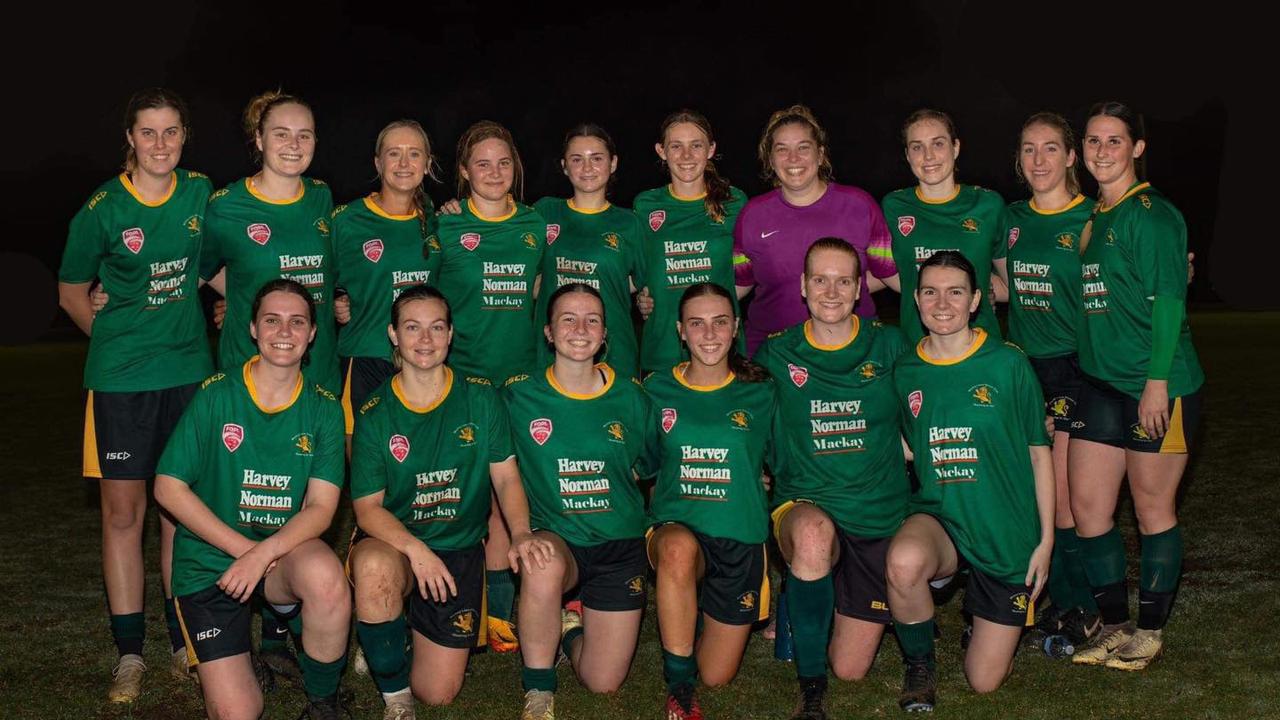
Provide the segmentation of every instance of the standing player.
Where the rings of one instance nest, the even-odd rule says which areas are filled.
[[[155,464],[173,427],[194,393],[197,383],[212,371],[197,292],[198,276],[194,266],[199,260],[205,211],[211,187],[205,175],[177,168],[188,132],[187,108],[181,98],[162,87],[140,91],[130,99],[123,122],[127,148],[124,172],[101,185],[72,221],[59,275],[59,303],[81,330],[91,337],[83,382],[89,393],[85,416],[84,477],[99,479],[103,535],[103,572],[111,629],[119,655],[108,697],[113,702],[131,702],[139,696],[144,665],[141,657],[145,627],[142,535],[146,510],[147,480],[155,476]],[[175,674],[187,675],[186,657],[171,595],[171,566],[174,525],[168,514],[161,513],[161,573]],[[88,290],[97,278],[112,298],[97,314],[91,307]]]
[[[990,269],[995,268],[999,282],[995,299],[1002,300],[1006,276],[1005,265],[1004,202],[997,192],[970,185],[960,185],[956,180],[956,162],[960,152],[960,143],[951,118],[939,110],[921,109],[911,114],[903,124],[902,137],[907,161],[918,182],[917,186],[892,192],[884,198],[882,206],[892,234],[892,253],[899,272],[901,291],[899,324],[908,342],[918,342],[924,336],[914,301],[916,274],[922,263],[935,252],[946,249],[959,251],[973,262],[982,291],[992,286]],[[998,341],[1001,335],[992,303],[988,298],[979,309],[977,324]]]
[[[374,163],[381,180],[380,189],[360,200],[334,208],[331,225],[333,242],[335,285],[346,289],[351,307],[350,318],[339,332],[337,351],[344,376],[342,398],[347,435],[352,435],[355,411],[360,408],[371,391],[395,373],[387,330],[393,301],[407,287],[436,281],[439,258],[438,249],[425,244],[432,207],[423,189],[424,178],[431,174],[434,160],[427,135],[418,122],[411,120],[396,120],[382,129],[376,142]]]
[[[534,207],[547,223],[546,242],[541,273],[553,289],[572,282],[583,282],[599,289],[611,322],[609,341],[603,359],[624,378],[638,377],[638,344],[631,316],[631,294],[643,280],[640,267],[641,226],[633,212],[611,204],[606,196],[618,164],[615,146],[607,131],[592,122],[575,126],[568,133],[562,150],[561,167],[573,188],[573,197],[567,200],[551,197],[540,199]],[[543,352],[542,367],[551,361],[550,353]]]
[[[191,663],[196,666],[209,718],[258,718],[264,702],[250,659],[250,599],[260,598],[285,622],[301,622],[300,662],[308,701],[305,717],[339,718],[338,685],[346,659],[351,602],[338,559],[320,537],[333,520],[344,478],[343,438],[341,409],[333,393],[305,379],[300,367],[317,332],[312,291],[292,279],[275,279],[265,284],[252,298],[248,331],[260,350],[239,369],[217,373],[204,382],[179,423],[157,466],[156,498],[179,523],[174,546],[174,592]]]
[[[1009,204],[1006,215],[1009,272],[1009,338],[1026,352],[1038,377],[1054,427],[1052,451],[1056,486],[1054,555],[1047,589],[1054,605],[1037,620],[1045,632],[1066,634],[1078,648],[1098,631],[1097,609],[1084,571],[1069,500],[1067,462],[1073,416],[1082,378],[1076,353],[1080,289],[1080,241],[1095,205],[1082,195],[1077,177],[1074,134],[1066,120],[1055,113],[1032,114],[1023,125],[1017,157],[1018,170],[1032,192],[1032,199]]]
[[[802,702],[796,720],[822,720],[829,657],[837,677],[848,681],[864,678],[873,661],[885,626],[891,621],[884,575],[888,542],[905,515],[910,490],[901,449],[899,411],[892,381],[892,368],[904,345],[900,331],[854,314],[862,280],[857,249],[840,238],[821,238],[812,244],[805,256],[800,291],[809,308],[810,319],[766,340],[755,357],[777,381],[783,439],[779,466],[774,468],[774,533],[789,570],[785,587]]]
[[[899,290],[897,271],[892,258],[890,235],[876,200],[860,188],[834,183],[826,132],[806,106],[796,105],[773,113],[759,142],[758,153],[765,177],[776,189],[751,199],[742,210],[734,229],[734,265],[739,297],[756,289],[746,324],[748,352],[754,354],[767,335],[800,323],[808,317],[805,302],[795,291],[795,278],[803,274],[806,250],[817,238],[838,237],[850,243],[858,252],[858,267],[863,269],[855,312],[862,318],[874,318],[877,312],[870,291],[887,286]]]
[[[449,301],[457,320],[450,358],[451,367],[465,377],[485,378],[496,386],[515,374],[532,371],[536,365],[535,298],[538,292],[539,272],[547,236],[546,223],[536,211],[520,202],[523,185],[523,166],[509,130],[496,123],[482,120],[468,128],[457,142],[458,197],[463,201],[460,214],[439,216],[437,229],[427,242],[439,244],[441,259],[437,286]],[[507,558],[509,533],[496,506],[490,516],[489,540],[485,547],[489,646],[498,652],[514,652],[519,646],[511,620],[516,589]]]
[[[692,110],[682,110],[668,116],[662,123],[655,149],[670,175],[670,184],[640,193],[634,200],[634,212],[645,230],[642,252],[646,286],[655,304],[642,329],[640,367],[643,372],[667,371],[682,360],[683,350],[676,328],[679,300],[685,288],[700,282],[713,282],[732,291],[734,284],[732,234],[737,216],[746,200],[745,194],[719,175],[714,163],[716,144],[708,119]]]
[[[655,524],[648,534],[646,552],[655,570],[658,620],[667,688],[666,717],[670,719],[702,719],[693,684],[699,676],[709,686],[723,685],[736,677],[753,623],[768,616],[769,598],[765,542],[768,530],[767,501],[762,476],[764,460],[775,441],[777,400],[774,384],[765,369],[743,358],[734,346],[738,328],[731,291],[713,283],[696,283],[684,291],[679,304],[679,333],[692,359],[646,378],[645,389],[655,407],[661,407],[660,431],[645,461],[645,473],[657,476],[651,510]]]
[[[889,606],[907,667],[899,705],[906,711],[930,711],[935,703],[934,607],[929,583],[970,568],[964,609],[974,617],[973,634],[963,661],[968,684],[980,694],[996,690],[1010,673],[1022,628],[1034,623],[1034,605],[1048,574],[1053,541],[1054,485],[1041,391],[1033,371],[1022,352],[971,326],[971,318],[983,301],[974,266],[959,252],[939,251],[923,262],[914,291],[920,317],[929,333],[912,351],[901,355],[894,368],[894,383],[921,488],[912,499],[910,514],[890,542],[887,561]]]
[[[484,586],[484,538],[490,506],[491,481],[513,532],[512,562],[523,554],[526,564],[544,565],[552,551],[547,541],[534,539],[529,530],[527,505],[504,412],[488,380],[463,380],[444,364],[453,330],[448,303],[437,290],[420,284],[405,290],[391,305],[389,333],[400,371],[371,393],[359,412],[352,456],[352,498],[360,532],[350,551],[348,566],[355,591],[356,629],[373,677],[386,702],[386,720],[407,720],[414,716],[413,696],[433,706],[450,703],[462,686],[470,648],[476,645],[481,627]],[[406,607],[413,640],[412,664],[405,653]]]
[[[1142,670],[1163,651],[1162,630],[1170,614],[1180,576],[1183,546],[1176,513],[1176,495],[1200,415],[1202,374],[1185,314],[1187,231],[1182,216],[1167,198],[1140,179],[1140,162],[1147,143],[1140,118],[1127,105],[1107,101],[1092,108],[1083,143],[1083,161],[1100,186],[1100,204],[1082,260],[1084,318],[1078,353],[1086,381],[1081,388],[1068,462],[1072,481],[1071,501],[1086,571],[1105,627],[1092,644],[1072,657],[1075,662],[1129,670]],[[1129,622],[1125,546],[1113,521],[1120,485],[1128,474],[1141,540],[1139,615],[1136,628]]]
[[[555,550],[545,566],[524,564],[519,608],[523,662],[522,683],[526,691],[523,720],[554,720],[557,640],[582,684],[592,692],[614,692],[626,677],[635,648],[645,601],[644,501],[632,473],[656,424],[640,386],[596,360],[605,340],[605,310],[599,293],[589,285],[575,283],[559,287],[548,300],[548,320],[544,333],[555,349],[554,364],[545,369],[509,379],[504,392],[536,537],[550,543]],[[582,611],[561,610],[563,595],[578,588]]]

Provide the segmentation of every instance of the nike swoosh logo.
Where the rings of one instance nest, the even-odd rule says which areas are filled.
[[[766,233],[762,232],[761,235],[761,239],[766,239],[774,234],[781,231],[777,230]]]

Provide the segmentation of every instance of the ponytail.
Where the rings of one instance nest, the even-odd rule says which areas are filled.
[[[725,206],[731,197],[731,183],[719,174],[714,163],[714,158],[709,157],[706,164],[704,175],[706,190],[704,205],[707,214],[714,222],[721,223],[727,218]],[[706,136],[708,143],[715,144],[715,139],[710,123],[702,114],[690,109],[681,109],[667,116],[661,124],[658,140],[659,144],[665,144],[667,130],[676,124],[687,123],[695,125]]]

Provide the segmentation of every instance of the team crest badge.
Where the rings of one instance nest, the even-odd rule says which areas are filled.
[[[921,390],[915,390],[908,394],[908,405],[913,417],[918,417],[919,413],[921,409],[923,396]]]
[[[243,426],[233,423],[226,423],[222,430],[222,440],[228,451],[234,453],[243,442],[244,434]]]
[[[633,577],[627,581],[626,585],[629,592],[632,596],[638,596],[644,592],[645,585],[643,576],[638,575]]]
[[[522,236],[522,240],[526,247],[533,249],[537,249],[536,237],[531,233],[526,233]]]
[[[474,251],[481,241],[481,236],[477,233],[464,233],[460,238],[460,244],[469,251]]]
[[[1058,248],[1068,250],[1074,250],[1075,244],[1075,235],[1071,233],[1063,233],[1057,236],[1056,240]]]
[[[968,216],[967,218],[963,219],[961,223],[962,228],[967,232],[978,232],[979,228],[979,224],[977,220]]]
[[[193,237],[201,231],[202,216],[198,215],[192,215],[185,220],[183,224],[189,235]]]
[[[970,388],[971,396],[976,406],[991,406],[993,403],[993,393],[997,392],[990,385],[982,384]]]
[[[135,255],[139,253],[145,241],[145,237],[143,231],[139,228],[136,227],[127,229],[122,232],[122,240],[125,247]]]
[[[362,247],[364,256],[372,262],[377,263],[380,259],[384,250],[384,245],[382,240],[377,238],[366,241]]]
[[[749,591],[739,596],[738,599],[741,611],[746,612],[755,610],[757,602],[757,591]]]
[[[879,367],[873,361],[869,361],[860,366],[858,372],[859,376],[865,381],[874,380],[877,376]]]
[[[297,450],[296,455],[311,455],[314,447],[311,434],[303,433],[294,437],[294,446]]]
[[[551,436],[553,429],[553,425],[551,420],[547,418],[539,418],[530,422],[529,429],[530,434],[534,441],[540,446],[545,444]]]
[[[548,224],[546,227],[546,240],[548,245],[553,244],[556,239],[558,238],[561,228],[559,224]]]
[[[324,218],[317,218],[313,224],[322,236],[329,236],[330,232],[328,221]]]
[[[916,218],[913,216],[899,216],[897,219],[897,226],[900,233],[905,237],[910,235],[916,224]]]
[[[1069,397],[1063,396],[1059,396],[1052,399],[1048,404],[1048,413],[1056,418],[1067,418],[1071,415],[1074,403]]]
[[[738,409],[730,412],[726,415],[732,423],[731,428],[739,430],[750,430],[751,413],[743,409]]]
[[[806,383],[810,372],[805,368],[794,364],[788,363],[788,367],[789,375],[793,383],[798,387],[803,387]]]
[[[392,455],[398,462],[403,463],[410,451],[410,443],[406,436],[398,434],[393,434],[389,441],[389,450]]]
[[[674,408],[663,408],[661,414],[661,426],[664,432],[669,433],[676,423],[678,416],[677,410]]]
[[[1146,194],[1139,195],[1139,199],[1141,203],[1145,209],[1150,210],[1152,206],[1152,204],[1149,198]]]
[[[253,223],[246,228],[246,232],[250,239],[260,245],[265,245],[270,239],[272,233],[270,227],[264,223]]]
[[[475,424],[469,423],[456,428],[456,433],[459,440],[464,446],[474,445],[475,441]]]
[[[454,613],[450,619],[450,623],[454,629],[457,636],[470,636],[476,633],[476,621],[477,613],[473,610],[468,609]]]
[[[666,217],[666,212],[663,210],[655,210],[650,213],[648,217],[648,222],[652,231],[657,232],[661,227],[665,221]]]
[[[1030,610],[1031,604],[1030,594],[1024,592],[1020,592],[1010,596],[1011,609],[1018,614],[1025,614]]]
[[[1014,246],[1018,239],[1020,234],[1020,227],[1014,227],[1010,229],[1008,237],[1008,247],[1011,248]]]
[[[618,250],[620,241],[619,237],[616,233],[610,232],[604,234],[603,237],[604,242],[607,247],[613,250]]]
[[[625,441],[624,428],[621,422],[615,421],[610,421],[604,425],[610,441],[621,443]]]

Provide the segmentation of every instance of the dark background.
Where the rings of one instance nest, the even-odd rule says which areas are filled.
[[[1272,279],[1277,256],[1268,166],[1274,166],[1274,113],[1259,110],[1274,93],[1273,61],[1264,61],[1266,21],[1215,3],[1191,15],[1168,4],[1005,4],[907,1],[824,6],[702,2],[610,6],[476,4],[454,1],[409,5],[325,1],[257,7],[233,3],[40,9],[10,18],[3,56],[9,98],[0,190],[7,201],[0,252],[3,343],[24,342],[70,324],[56,309],[54,282],[70,218],[98,184],[118,170],[123,157],[122,115],[127,98],[137,88],[159,84],[180,92],[191,106],[193,127],[181,165],[207,173],[218,187],[254,171],[238,120],[246,100],[265,89],[281,87],[314,105],[320,143],[309,175],[328,180],[339,203],[374,190],[373,141],[389,120],[411,116],[426,126],[443,169],[443,182],[427,188],[437,202],[454,195],[454,142],[466,125],[485,117],[511,128],[527,168],[525,202],[570,192],[557,164],[564,130],[577,121],[591,119],[607,127],[619,145],[620,167],[613,199],[627,206],[636,192],[665,182],[652,148],[661,118],[683,105],[703,111],[716,128],[721,172],[752,196],[765,190],[754,148],[769,113],[798,101],[810,105],[828,131],[838,181],[862,186],[876,196],[914,183],[898,140],[899,124],[910,111],[926,105],[951,112],[961,135],[960,180],[995,188],[1011,201],[1028,195],[1012,169],[1021,120],[1042,108],[1062,112],[1080,131],[1089,104],[1118,98],[1144,112],[1148,131],[1147,178],[1171,197],[1186,217],[1198,272],[1189,297],[1196,307],[1277,308],[1280,304]]]

